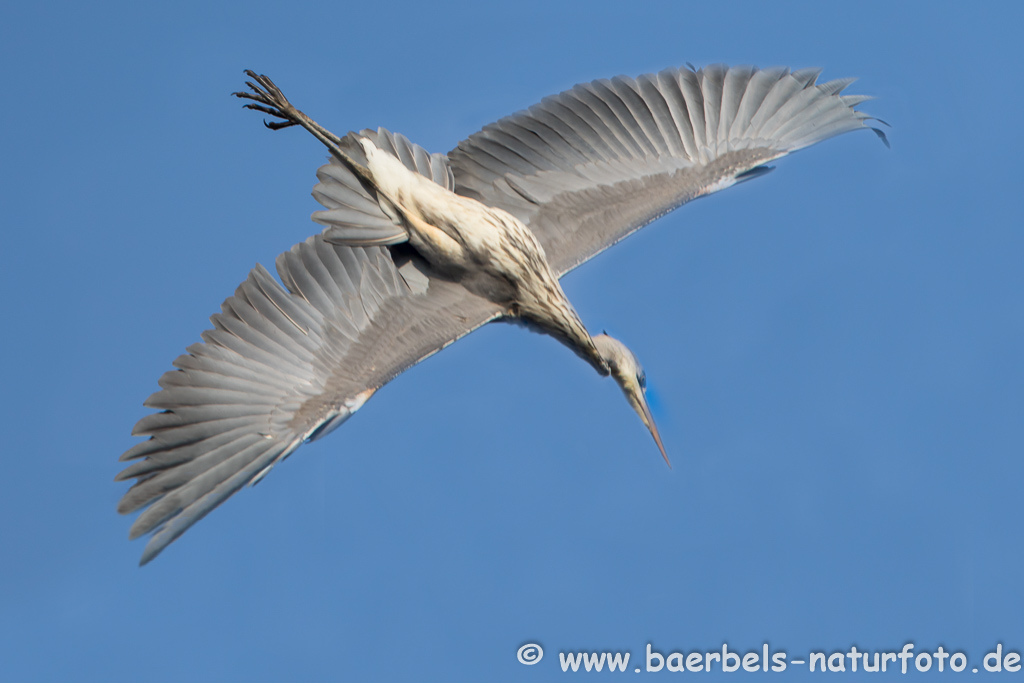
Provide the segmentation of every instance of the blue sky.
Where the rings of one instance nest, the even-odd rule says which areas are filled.
[[[0,403],[5,444],[0,485],[0,670],[5,680],[394,680],[539,681],[560,678],[559,651],[629,651],[638,667],[649,642],[657,651],[786,651],[792,660],[813,651],[963,650],[973,668],[992,649],[1024,650],[1021,520],[1024,366],[1020,39],[1024,13],[1015,3],[682,3],[353,4],[336,1],[301,4],[6,3],[1,9],[0,203],[3,207]],[[614,385],[552,340],[508,325],[489,325],[386,386],[341,430],[301,450],[257,488],[241,492],[143,569],[115,506],[127,485],[112,483],[147,395],[247,273],[313,232],[311,188],[325,153],[311,137],[294,130],[271,134],[228,93],[242,87],[244,67],[270,74],[302,109],[336,132],[383,124],[434,151],[446,151],[482,125],[586,79],[654,71],[688,62],[825,67],[823,78],[860,77],[850,91],[879,97],[862,108],[891,123],[889,151],[870,133],[848,134],[782,160],[773,174],[681,208],[567,276],[562,285],[591,329],[606,329],[632,347],[646,367],[672,471]],[[517,663],[517,648],[532,641],[547,652],[532,668]]]

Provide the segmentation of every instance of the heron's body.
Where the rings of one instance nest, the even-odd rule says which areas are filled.
[[[141,560],[147,563],[191,526],[241,488],[256,483],[305,441],[318,439],[340,426],[389,380],[487,322],[518,319],[559,339],[605,376],[610,374],[665,453],[645,399],[645,376],[635,356],[617,339],[589,334],[557,281],[566,272],[681,204],[765,173],[767,162],[839,134],[867,127],[867,115],[854,109],[865,97],[840,95],[850,80],[816,84],[818,71],[714,66],[701,70],[671,69],[633,79],[620,77],[580,85],[485,127],[447,154],[433,154],[384,128],[337,137],[294,108],[268,78],[252,74],[247,106],[279,118],[268,127],[303,126],[327,147],[333,158],[319,169],[313,195],[325,207],[312,217],[327,228],[276,258],[280,282],[258,265],[211,319],[213,326],[160,379],[161,389],[145,402],[159,411],[140,419],[133,433],[150,437],[121,455],[130,464],[116,479],[136,479],[117,507],[122,514],[145,508],[130,528],[130,538],[152,533]]]
[[[543,248],[533,233],[516,217],[499,208],[492,208],[474,199],[460,196],[408,168],[396,157],[380,149],[369,138],[359,137],[358,142],[366,156],[369,175],[381,199],[382,209],[396,215],[406,228],[410,244],[438,273],[451,277],[473,292],[503,307],[508,316],[523,318],[561,341],[594,366],[601,375],[609,375],[609,369],[548,264]]]

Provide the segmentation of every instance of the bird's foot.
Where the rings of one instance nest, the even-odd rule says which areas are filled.
[[[264,75],[260,75],[250,70],[246,70],[245,74],[254,80],[245,82],[252,92],[237,92],[231,93],[236,97],[252,100],[257,103],[244,105],[246,108],[262,112],[280,119],[282,121],[264,121],[264,125],[273,130],[277,130],[300,124],[303,116],[288,100],[270,78]]]
[[[244,105],[247,108],[262,112],[281,119],[281,121],[264,121],[264,125],[273,130],[277,130],[296,125],[302,126],[328,147],[334,153],[346,161],[346,155],[337,147],[341,142],[340,138],[318,124],[292,105],[270,78],[264,75],[259,75],[249,69],[244,72],[254,81],[247,81],[246,84],[252,92],[239,92],[231,93],[236,97],[252,100],[257,103]]]
[[[247,108],[271,115],[281,121],[264,121],[264,125],[274,131],[296,125],[303,127],[324,144],[329,150],[358,176],[372,183],[372,176],[367,169],[352,159],[350,155],[341,148],[342,139],[321,126],[291,104],[271,79],[264,75],[260,75],[250,70],[244,71],[252,80],[245,83],[252,92],[239,92],[231,93],[237,97],[250,100],[256,103],[243,105]]]

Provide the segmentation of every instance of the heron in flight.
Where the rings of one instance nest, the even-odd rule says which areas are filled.
[[[269,129],[302,126],[326,146],[332,157],[319,171],[313,195],[325,208],[312,217],[326,229],[276,258],[280,283],[259,264],[212,318],[213,328],[176,360],[145,405],[160,410],[141,419],[132,433],[151,437],[123,453],[121,461],[133,461],[116,480],[136,479],[117,507],[122,514],[146,508],[131,525],[130,538],[152,533],[140,562],[145,565],[192,525],[245,485],[256,483],[305,441],[317,440],[343,423],[389,380],[483,324],[497,320],[517,321],[560,340],[604,376],[611,374],[669,462],[645,397],[646,379],[638,360],[624,344],[604,334],[591,336],[561,288],[559,278],[594,255],[683,203],[764,174],[772,160],[847,131],[869,129],[886,138],[856,106],[869,98],[840,94],[853,79],[816,83],[819,71],[717,66],[668,70],[635,78],[618,77],[579,85],[481,129],[446,155],[432,153],[382,128],[337,137],[295,108],[269,78],[248,71],[247,107],[273,116]]]

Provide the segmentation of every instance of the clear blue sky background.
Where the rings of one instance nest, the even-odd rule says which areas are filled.
[[[638,663],[648,642],[661,651],[784,649],[793,659],[811,651],[962,649],[975,667],[995,645],[1024,650],[1021,528],[1024,427],[1021,28],[1024,14],[1017,3],[484,3],[415,5],[334,1],[302,3],[5,3],[0,11],[0,203],[2,210],[0,417],[4,439],[0,503],[0,678],[12,681],[354,680],[539,681],[560,678],[559,650],[629,650]],[[671,471],[614,386],[552,340],[506,325],[490,325],[395,380],[338,432],[300,451],[256,489],[243,490],[142,570],[116,503],[128,486],[112,482],[145,398],[249,270],[313,233],[311,187],[326,153],[309,135],[293,130],[271,134],[228,93],[242,87],[244,67],[268,73],[305,110],[336,132],[383,124],[434,151],[446,151],[482,125],[583,80],[648,72],[689,62],[825,67],[824,78],[861,77],[849,92],[878,96],[863,108],[892,124],[890,152],[870,132],[846,135],[782,160],[771,175],[686,206],[572,273],[563,285],[588,325],[618,335],[637,352],[650,377]],[[548,655],[530,669],[516,662],[517,647],[540,642]]]

